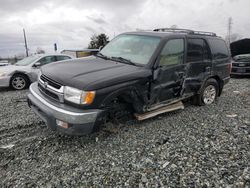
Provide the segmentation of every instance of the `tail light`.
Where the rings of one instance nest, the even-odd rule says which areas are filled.
[[[232,58],[228,66],[229,72],[231,75],[232,67],[232,63],[233,61]]]
[[[229,65],[229,72],[231,75],[232,67],[232,61]]]

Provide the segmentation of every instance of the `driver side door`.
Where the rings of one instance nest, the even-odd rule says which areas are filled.
[[[185,73],[184,57],[185,55],[185,38],[174,38],[167,41],[162,49],[157,61],[157,67],[154,73],[154,81],[152,82],[151,95],[152,99],[150,104],[155,104],[178,98],[180,95],[184,79]]]

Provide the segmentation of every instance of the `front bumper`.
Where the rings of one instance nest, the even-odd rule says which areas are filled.
[[[6,77],[0,77],[0,87],[9,87],[10,83],[10,78],[12,77],[8,76],[4,76]]]
[[[32,109],[48,126],[52,130],[61,132],[65,134],[74,135],[82,135],[91,133],[94,129],[97,122],[97,118],[101,113],[102,111],[97,109],[95,110],[85,110],[74,108],[70,106],[49,100],[42,95],[39,90],[36,82],[30,86],[30,92],[28,95],[28,104]],[[59,121],[67,122],[69,126],[67,129],[57,125],[56,120],[61,120]]]

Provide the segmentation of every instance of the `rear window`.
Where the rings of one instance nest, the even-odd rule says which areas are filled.
[[[227,47],[225,41],[224,41],[220,39],[209,39],[209,41],[211,49],[213,56],[214,59],[219,59],[228,58],[229,56],[229,52]]]
[[[233,59],[237,62],[250,62],[250,55],[238,55],[240,56],[235,56]]]
[[[67,60],[68,59],[72,59],[70,57],[66,56],[57,56],[57,61]]]

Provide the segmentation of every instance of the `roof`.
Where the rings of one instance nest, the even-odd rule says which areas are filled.
[[[99,49],[65,49],[61,51],[61,53],[66,51],[75,52],[90,52],[95,51],[93,52],[100,51]]]
[[[40,57],[47,56],[64,56],[67,54],[55,53],[47,53],[43,54],[34,54],[30,56],[36,56]]]

